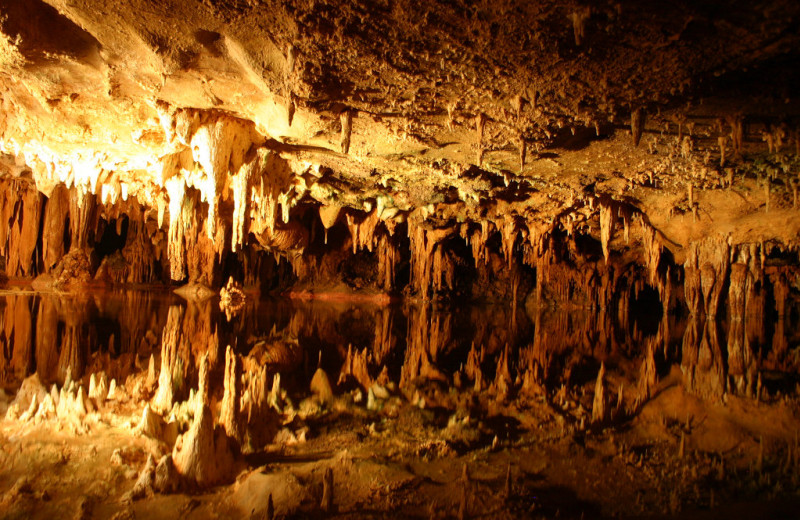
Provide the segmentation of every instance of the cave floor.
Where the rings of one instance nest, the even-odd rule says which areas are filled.
[[[574,370],[570,388],[523,387],[518,380],[505,390],[495,382],[478,387],[460,379],[457,355],[438,359],[442,370],[432,369],[428,377],[398,385],[390,381],[366,392],[345,378],[334,389],[334,397],[321,403],[309,397],[308,372],[301,362],[284,380],[290,398],[299,405],[284,406],[276,436],[264,445],[243,445],[232,481],[205,489],[183,487],[179,493],[151,493],[134,500],[129,495],[149,454],[157,459],[172,450],[169,442],[142,434],[142,410],[147,402],[147,347],[129,362],[133,367],[115,395],[80,417],[52,417],[25,421],[8,416],[0,422],[0,517],[5,518],[265,518],[270,495],[278,518],[730,518],[794,518],[800,474],[797,433],[800,426],[795,392],[765,391],[759,400],[727,393],[717,398],[688,391],[682,366],[667,365],[647,401],[619,398],[604,420],[593,423],[589,411],[596,382]],[[324,339],[340,344],[322,367],[333,376],[349,346],[342,338],[364,341],[352,326],[346,334],[330,324],[374,323],[387,308],[360,304],[294,304],[290,311],[280,303],[268,305],[267,314],[287,328],[315,316],[329,327],[317,325],[317,338],[297,333],[307,358],[326,349]],[[634,395],[641,352],[632,345],[628,361],[618,352],[605,356],[607,393]],[[115,296],[95,296],[96,311],[84,318],[98,325],[80,343],[103,342],[103,316],[148,315],[134,309],[142,295],[127,296],[114,312]],[[184,330],[204,330],[200,322],[219,320],[217,332],[224,338],[230,324],[211,304],[185,304]],[[322,513],[323,475],[329,467],[334,474],[333,510]],[[107,353],[92,347],[85,354],[85,382]],[[5,415],[14,398],[13,386],[0,393],[0,414]],[[117,346],[106,367],[109,374],[128,357]],[[45,356],[34,348],[39,375],[48,380]],[[277,324],[265,322],[260,310],[249,334]],[[148,310],[176,302],[157,297],[144,307]],[[15,339],[20,342],[20,321],[15,321]],[[43,298],[48,298],[19,292],[16,298]],[[41,339],[44,323],[39,312],[38,331]],[[16,304],[6,296],[6,312]],[[420,325],[408,316],[409,330]],[[539,323],[539,335],[548,327]],[[157,341],[150,348],[158,354]]]

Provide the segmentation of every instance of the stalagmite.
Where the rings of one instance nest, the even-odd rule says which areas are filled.
[[[154,489],[161,493],[172,493],[177,492],[180,487],[180,477],[173,463],[171,454],[165,454],[159,461],[155,469],[155,477],[153,485]]]
[[[135,500],[143,498],[147,495],[152,493],[155,476],[156,463],[152,454],[149,454],[145,466],[142,470],[133,488],[126,496],[127,500]]]
[[[341,384],[349,377],[353,377],[365,391],[372,386],[373,381],[369,374],[368,367],[368,351],[366,348],[361,351],[355,350],[349,344],[348,352],[340,373],[338,383]]]
[[[340,114],[341,128],[341,136],[340,141],[341,153],[348,154],[350,149],[352,128],[352,112],[350,109],[346,109]]]
[[[312,378],[310,385],[310,390],[322,404],[330,405],[333,402],[334,396],[330,381],[325,371],[321,368],[317,368]]]
[[[242,367],[241,358],[234,352],[229,344],[226,349],[225,361],[224,394],[220,409],[220,423],[229,437],[238,441],[242,442],[244,435],[244,427],[239,409],[242,391],[241,385]]]
[[[727,138],[721,135],[718,139],[718,143],[720,150],[720,167],[724,167],[726,160],[726,144]]]
[[[188,431],[178,438],[173,449],[172,456],[175,467],[182,477],[202,487],[208,486],[229,480],[233,476],[234,466],[234,458],[229,439],[222,428],[215,428],[211,410],[210,410],[208,358],[206,354],[201,362],[196,407],[193,421]]]
[[[372,252],[377,241],[376,236],[376,229],[380,221],[377,210],[374,210],[363,218],[347,213],[346,218],[352,241],[352,250],[354,255],[359,249],[365,249]]]
[[[153,408],[160,413],[167,413],[172,407],[178,394],[182,391],[182,384],[185,379],[185,362],[180,358],[179,354],[181,327],[183,316],[183,310],[179,305],[174,305],[169,308],[167,322],[164,328],[162,341],[161,366],[158,382],[158,388],[155,396],[152,401]]]
[[[640,378],[640,400],[645,401],[650,399],[658,381],[657,370],[655,359],[656,341],[650,341],[642,363]]]

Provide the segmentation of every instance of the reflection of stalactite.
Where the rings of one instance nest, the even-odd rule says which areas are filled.
[[[452,337],[452,323],[450,314],[431,313],[430,305],[422,305],[420,306],[408,306],[409,312],[407,339],[407,345],[404,362],[401,372],[400,387],[405,387],[418,378],[427,379],[448,380],[434,364],[439,354],[448,348]]]
[[[33,346],[32,341],[33,337],[31,309],[31,296],[14,296],[8,295],[7,300],[8,304],[4,314],[5,334],[9,345],[12,349],[10,361],[10,367],[15,379],[20,381],[28,375],[32,367],[33,357]]]
[[[57,331],[58,313],[53,299],[49,297],[41,297],[38,308],[36,322],[36,341],[35,352],[37,373],[44,384],[57,381],[59,360]]]
[[[643,402],[648,400],[653,396],[653,392],[656,387],[658,380],[657,370],[655,356],[656,349],[660,338],[653,338],[648,342],[641,367],[640,380],[640,401]]]
[[[698,361],[698,351],[701,334],[701,329],[702,325],[697,316],[691,315],[684,333],[681,354],[681,369],[684,375],[684,384],[688,390],[694,389],[695,383],[694,379],[696,366]]]
[[[83,376],[86,360],[86,353],[84,349],[84,343],[81,334],[80,326],[75,324],[67,324],[62,335],[58,375],[59,383],[62,383],[67,379],[68,375],[74,380]]]
[[[375,322],[375,331],[372,351],[372,355],[376,365],[382,366],[397,344],[397,339],[393,331],[393,323],[394,313],[392,308],[386,307],[376,311]]]
[[[229,344],[226,348],[224,382],[224,393],[222,402],[220,406],[220,423],[229,437],[237,440],[240,444],[244,437],[244,427],[240,411],[240,405],[242,393],[242,363],[241,359],[233,350]]]
[[[686,387],[691,391],[703,397],[716,399],[722,397],[726,390],[726,381],[724,361],[721,348],[719,344],[718,325],[715,319],[704,320],[691,317],[684,336],[681,367],[684,373]]]
[[[179,354],[181,334],[181,328],[184,312],[182,306],[174,305],[170,307],[162,339],[161,366],[158,382],[158,388],[152,403],[154,409],[160,413],[165,413],[172,409],[173,403],[179,398],[184,386],[186,371],[186,364]]]

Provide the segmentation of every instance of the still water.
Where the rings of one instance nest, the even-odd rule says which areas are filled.
[[[272,373],[281,373],[285,388],[297,394],[307,393],[309,380],[320,365],[334,381],[347,367],[348,353],[362,356],[370,378],[382,377],[403,387],[422,378],[447,386],[491,388],[551,395],[561,388],[589,387],[596,377],[601,363],[637,393],[646,393],[662,376],[679,367],[685,387],[702,397],[717,398],[727,392],[753,397],[761,386],[768,394],[795,390],[800,338],[794,313],[780,319],[707,320],[648,312],[539,312],[531,309],[496,306],[374,305],[250,297],[242,311],[230,318],[220,311],[218,297],[198,303],[188,302],[166,290],[124,290],[58,295],[11,290],[0,295],[0,386],[12,392],[26,376],[36,372],[44,384],[62,384],[70,370],[74,379],[100,371],[121,382],[135,371],[147,370],[151,354],[158,360],[164,338],[170,335],[177,340],[179,354],[187,366],[196,365],[204,353],[224,363],[224,350],[227,345],[256,362],[269,364]]]

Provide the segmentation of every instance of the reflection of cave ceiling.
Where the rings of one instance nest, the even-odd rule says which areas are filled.
[[[99,3],[87,0],[10,0],[0,6],[0,149],[3,174],[32,178],[47,196],[59,182],[99,195],[106,202],[134,196],[162,220],[178,211],[186,185],[201,191],[211,222],[219,215],[216,207],[249,195],[248,182],[266,170],[273,213],[287,212],[301,198],[369,211],[378,206],[383,221],[414,210],[446,220],[508,214],[550,225],[589,192],[633,204],[677,246],[715,231],[738,233],[741,240],[794,237],[797,223],[778,230],[753,216],[763,207],[757,171],[736,198],[723,189],[730,174],[746,183],[751,172],[743,154],[796,147],[796,64],[799,36],[800,4],[794,1],[748,2],[602,2],[591,7],[559,2],[385,2],[133,1]],[[791,207],[791,185],[774,179],[774,212]],[[745,136],[738,150],[735,135],[738,127]],[[272,214],[259,227],[273,229]]]

